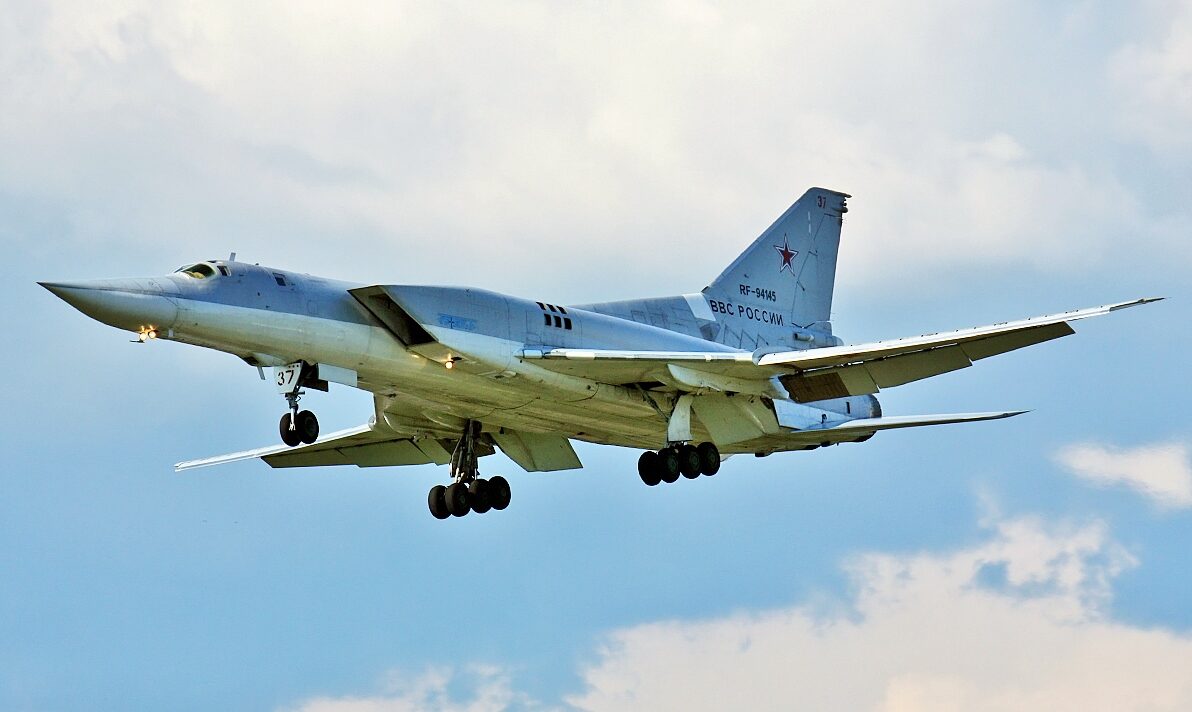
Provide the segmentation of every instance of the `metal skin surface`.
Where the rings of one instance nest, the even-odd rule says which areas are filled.
[[[529,470],[569,469],[580,465],[563,438],[653,450],[681,442],[714,442],[722,453],[764,454],[866,440],[879,430],[1006,417],[1022,411],[883,419],[875,391],[970,365],[974,360],[1071,333],[1065,321],[1105,313],[1146,300],[1037,321],[996,325],[984,331],[920,337],[912,349],[880,342],[851,349],[833,334],[829,314],[846,194],[816,188],[808,191],[700,294],[567,307],[466,287],[354,284],[236,261],[211,260],[164,277],[41,284],[86,315],[149,340],[167,339],[230,353],[259,368],[302,362],[374,394],[376,407],[368,426],[327,436],[311,447],[330,454],[288,464],[286,448],[276,447],[179,465],[189,467],[260,456],[275,467],[338,463],[365,466],[443,461],[469,421],[479,422],[487,454],[499,446]],[[799,364],[815,352],[834,355],[809,367]],[[361,443],[390,449],[354,450]]]

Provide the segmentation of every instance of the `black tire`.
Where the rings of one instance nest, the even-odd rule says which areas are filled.
[[[308,444],[314,443],[317,439],[319,434],[319,424],[316,416],[310,411],[304,410],[298,413],[296,424],[296,430],[302,442]]]
[[[700,473],[706,476],[713,476],[718,472],[721,464],[720,454],[718,448],[712,442],[703,442],[697,448],[700,461]]]
[[[677,453],[679,461],[679,468],[682,475],[689,479],[696,479],[700,474],[700,457],[696,448],[689,444],[682,444],[677,449]]]
[[[447,508],[445,494],[446,488],[442,485],[437,485],[431,488],[428,498],[428,503],[431,514],[437,519],[441,520],[446,519],[451,515]]]
[[[658,454],[652,451],[646,451],[639,457],[638,466],[638,472],[641,479],[646,485],[652,487],[658,485],[661,481],[661,475],[659,458]]]
[[[669,484],[677,481],[680,475],[680,464],[679,457],[674,448],[666,448],[658,452],[659,471],[661,480]]]
[[[299,431],[290,429],[291,421],[291,417],[290,413],[286,413],[282,417],[279,424],[280,437],[284,444],[291,447],[297,446],[302,443]]]
[[[468,489],[469,495],[469,504],[473,512],[480,514],[488,512],[492,507],[489,484],[487,480],[483,479],[476,479],[470,484]]]
[[[445,492],[445,500],[447,509],[450,514],[456,517],[463,517],[470,511],[467,486],[460,482],[456,482],[446,487]]]
[[[498,475],[488,480],[488,488],[489,502],[492,508],[499,511],[506,509],[509,505],[511,500],[511,489],[507,480],[503,477]]]

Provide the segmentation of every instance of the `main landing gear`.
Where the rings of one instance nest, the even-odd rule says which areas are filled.
[[[476,444],[480,434],[481,423],[469,420],[465,425],[464,432],[451,455],[451,471],[453,483],[447,486],[437,485],[431,488],[428,497],[428,503],[431,514],[441,520],[452,516],[461,517],[471,512],[482,514],[492,510],[503,510],[509,505],[511,498],[510,486],[504,477],[496,476],[486,480],[479,477]]]
[[[319,433],[319,424],[316,416],[309,410],[298,411],[298,402],[302,394],[300,391],[296,390],[285,394],[290,410],[282,416],[279,425],[281,439],[288,446],[293,447],[303,444],[311,444],[317,440]]]
[[[672,483],[678,480],[680,475],[691,480],[701,475],[710,476],[715,475],[720,467],[720,454],[716,446],[710,442],[704,442],[697,446],[687,443],[673,444],[657,452],[651,451],[644,452],[640,457],[638,463],[639,476],[647,486],[656,486],[661,482]]]

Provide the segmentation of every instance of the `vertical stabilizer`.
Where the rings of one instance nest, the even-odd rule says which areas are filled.
[[[756,348],[776,344],[793,345],[809,332],[831,333],[830,316],[840,235],[847,194],[820,188],[812,188],[803,195],[719,276],[702,292],[721,326],[717,341],[744,348]]]

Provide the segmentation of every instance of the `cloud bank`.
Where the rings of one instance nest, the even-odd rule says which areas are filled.
[[[1113,578],[1134,561],[1108,538],[1104,525],[1050,526],[1034,518],[1001,521],[990,540],[951,554],[863,555],[849,565],[856,591],[851,613],[820,613],[810,606],[696,622],[680,621],[647,625],[616,632],[583,675],[588,688],[568,701],[579,709],[842,709],[895,711],[972,710],[1176,710],[1192,706],[1192,640],[1160,630],[1142,630],[1110,621],[1104,616]]]
[[[537,265],[545,249],[582,261],[585,275],[615,269],[629,292],[653,289],[659,263],[690,258],[693,282],[670,289],[698,289],[806,188],[816,183],[855,194],[841,268],[841,282],[854,287],[926,289],[959,265],[1013,266],[1058,273],[1104,263],[1124,234],[1137,251],[1151,244],[1156,221],[1172,233],[1188,223],[1187,212],[1120,180],[1111,149],[1099,154],[1089,147],[1151,142],[1159,125],[1182,126],[1183,29],[1153,47],[1151,23],[1117,49],[1104,47],[1116,11],[1025,3],[874,2],[827,9],[815,4],[669,2],[565,6],[532,2],[472,5],[365,3],[350,14],[318,2],[180,4],[127,0],[117,3],[48,2],[0,17],[0,152],[0,194],[22,209],[57,216],[60,230],[90,245],[130,245],[175,254],[186,248],[264,256],[284,237],[292,263],[358,270],[363,254],[380,280],[397,272],[445,278],[450,264],[474,256],[513,285],[529,278],[573,285],[576,269],[544,277]],[[1013,46],[984,42],[988,36],[1014,36]],[[911,263],[920,278],[910,285],[900,277]],[[1135,88],[1149,99],[1135,117]]]
[[[1145,139],[1154,149],[1162,151],[1186,149],[1192,145],[1192,135],[1187,129],[1192,120],[1192,7],[1184,2],[1162,2],[1152,9],[1152,14],[1160,18],[1149,37],[1141,40],[1129,42],[1114,54],[1109,65],[1111,77],[1125,98],[1123,120],[1128,130]]]
[[[952,552],[899,554],[869,552],[847,562],[853,593],[844,603],[809,602],[778,610],[739,613],[715,619],[657,622],[612,632],[580,672],[584,689],[564,699],[566,706],[581,710],[849,709],[888,712],[1068,710],[1076,711],[1183,710],[1192,708],[1192,639],[1161,629],[1142,629],[1108,619],[1113,579],[1137,562],[1111,538],[1103,522],[1051,524],[1032,516],[994,521],[985,540]],[[369,697],[313,700],[295,708],[307,712],[398,712],[415,707],[432,710],[525,708],[539,705],[512,693],[495,670],[488,679],[495,682],[461,703],[444,698],[445,676],[408,680],[405,687]]]

